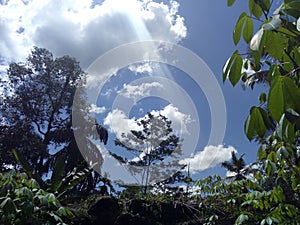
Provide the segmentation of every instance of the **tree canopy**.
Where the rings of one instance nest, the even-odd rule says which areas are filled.
[[[149,112],[145,117],[139,120],[136,120],[136,124],[141,128],[138,130],[133,130],[129,133],[122,133],[122,137],[116,139],[114,145],[121,146],[134,155],[134,159],[128,159],[114,153],[110,153],[121,162],[127,164],[129,170],[134,177],[138,173],[140,176],[139,184],[145,186],[145,191],[150,183],[156,183],[162,181],[176,173],[180,169],[178,161],[174,160],[181,152],[181,144],[182,140],[177,136],[176,136],[171,127],[172,121],[160,114],[159,115],[155,115]],[[164,160],[167,158],[172,158],[173,160],[164,165]],[[167,166],[168,170],[174,172],[164,174]]]
[[[17,63],[11,63],[7,71],[7,76],[2,79],[0,84],[3,90],[0,96],[1,123],[0,150],[1,170],[5,170],[8,167],[19,167],[20,163],[26,169],[31,171],[42,187],[47,184],[43,181],[43,177],[48,176],[49,172],[53,172],[54,167],[60,164],[61,178],[65,176],[76,167],[86,168],[87,165],[79,151],[74,137],[73,132],[71,113],[74,95],[76,89],[85,79],[85,74],[75,59],[68,56],[64,56],[59,58],[54,58],[51,52],[42,48],[34,47],[31,53],[25,62]],[[90,189],[95,186],[95,181],[90,180],[83,189],[87,188]],[[83,100],[81,104],[82,109],[87,108]],[[96,149],[95,145],[90,144],[90,149]],[[12,156],[15,153],[17,157]]]

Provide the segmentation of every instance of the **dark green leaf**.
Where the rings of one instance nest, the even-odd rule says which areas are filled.
[[[65,155],[63,154],[56,159],[51,178],[51,190],[52,192],[56,192],[59,188],[61,186],[63,177],[64,177],[65,169]]]
[[[234,225],[238,225],[242,224],[248,220],[249,219],[248,215],[244,214],[241,214],[236,220],[234,224]]]
[[[43,184],[44,184],[44,182],[40,176],[32,171],[32,168],[25,158],[24,154],[21,152],[14,149],[13,152],[13,153],[15,157],[20,163],[30,177],[35,179],[40,185]]]
[[[6,215],[12,214],[16,212],[17,210],[17,208],[14,202],[10,197],[7,197],[1,202],[0,207],[0,208],[4,213]]]
[[[223,73],[223,81],[225,81],[228,76],[232,85],[235,86],[236,84],[240,79],[242,74],[241,75],[242,65],[242,57],[236,50],[230,58],[228,62],[225,66],[225,69]]]
[[[236,0],[227,0],[227,6],[229,6],[229,7],[233,5],[234,4]]]
[[[265,40],[264,44],[267,52],[276,59],[279,60],[281,60],[283,55],[285,54],[284,51],[285,47],[286,48],[288,41],[288,39],[284,36],[281,33],[267,30],[265,30],[263,35],[265,39]]]
[[[285,159],[289,156],[289,153],[286,147],[285,146],[281,146],[277,151],[276,155],[278,160]]]
[[[266,102],[266,93],[261,93],[260,98],[259,96],[259,100],[260,104],[262,104]]]
[[[260,160],[265,159],[267,155],[265,149],[263,147],[263,146],[259,148],[258,152],[257,156],[258,154],[258,159]]]
[[[276,172],[276,164],[270,160],[268,158],[264,163],[264,170],[266,170],[268,176],[270,176]]]
[[[263,13],[261,6],[258,4],[257,3],[255,0],[249,0],[249,5],[248,3],[249,9],[250,14],[252,14],[257,18],[259,19],[262,15]]]
[[[243,34],[243,38],[247,43],[250,42],[251,38],[252,38],[253,34],[254,27],[252,18],[248,16],[244,11],[239,17],[237,21],[233,32],[233,36],[234,44],[237,45],[240,40],[241,34]]]
[[[240,40],[241,35],[243,27],[245,20],[245,19],[247,16],[247,15],[244,11],[239,17],[237,21],[233,32],[233,36],[234,44],[237,45],[237,44]]]
[[[297,112],[290,108],[285,111],[285,116],[288,121],[294,124],[298,120],[300,116]]]
[[[266,123],[267,122],[266,119],[267,115],[263,115],[267,113],[264,110],[259,107],[252,107],[250,111],[250,114],[247,119],[244,126],[245,133],[249,140],[252,140],[255,135],[262,137],[264,136],[267,130]]]
[[[275,152],[273,151],[272,151],[268,154],[267,158],[268,160],[273,162],[276,163],[277,161],[277,156]]]
[[[241,75],[242,65],[242,56],[241,58],[240,54],[236,53],[237,54],[234,54],[232,63],[231,67],[229,71],[229,79],[233,86],[235,86],[240,79]]]
[[[272,116],[275,120],[279,121],[284,111],[285,106],[284,105],[284,98],[282,77],[280,76],[275,77],[275,78],[271,84],[271,85],[268,98],[268,107]]]
[[[268,77],[268,78],[270,82],[271,83],[274,78],[281,75],[279,68],[279,66],[277,65],[272,65],[269,70]]]
[[[254,27],[252,18],[251,18],[247,16],[246,18],[245,16],[245,19],[243,31],[243,37],[246,43],[249,43],[250,42],[253,35],[253,33]]]

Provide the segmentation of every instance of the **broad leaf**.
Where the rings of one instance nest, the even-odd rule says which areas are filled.
[[[288,39],[284,36],[278,32],[271,31],[267,30],[265,30],[263,36],[266,38],[264,42],[265,47],[267,52],[273,57],[278,60],[281,60],[284,53],[284,49],[285,49],[288,43]]]
[[[235,225],[239,225],[244,223],[249,219],[248,215],[244,214],[241,214],[236,220],[234,224]]]
[[[248,3],[250,14],[252,14],[257,18],[259,19],[262,15],[263,13],[261,6],[258,3],[257,5],[257,1],[253,0],[249,0],[249,5]]]
[[[233,32],[233,36],[234,44],[237,45],[240,40],[241,34],[243,35],[243,38],[247,43],[250,42],[251,38],[252,38],[253,34],[254,27],[252,18],[248,16],[244,11],[239,17],[236,24]]]
[[[260,98],[259,96],[259,100],[260,104],[262,104],[266,102],[266,93],[261,93]]]
[[[237,52],[239,51],[235,51],[228,61],[225,66],[225,70],[223,72],[223,81],[225,81],[227,77],[228,77],[232,85],[235,86],[236,84],[240,79],[242,75],[241,73],[243,61],[241,55]]]
[[[66,158],[64,154],[62,155],[61,155],[56,159],[51,178],[51,191],[56,192],[59,188],[61,186],[63,177],[64,177],[65,169],[65,158]]]
[[[235,2],[237,0],[227,0],[227,6],[232,6]]]
[[[300,91],[297,86],[290,77],[277,76],[273,81],[270,88],[268,102],[268,107],[272,116],[275,120],[279,121],[282,115],[285,111],[286,110],[290,108],[296,110],[294,111],[300,112],[300,101],[299,103],[300,95]]]
[[[233,36],[234,44],[237,45],[237,44],[240,40],[241,35],[243,27],[244,22],[246,17],[247,17],[247,15],[244,11],[239,17],[237,21],[233,32]]]
[[[261,108],[259,107],[255,107],[255,106],[251,108],[250,113],[245,123],[244,128],[246,135],[247,136],[249,140],[251,140],[257,135],[261,137],[263,137],[265,134],[267,130],[267,128],[266,124],[268,123],[267,118],[266,112]]]
[[[246,43],[249,43],[250,42],[253,35],[253,33],[254,27],[252,18],[251,18],[247,16],[245,19],[243,30],[243,37]]]

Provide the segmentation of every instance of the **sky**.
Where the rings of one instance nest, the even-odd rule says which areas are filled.
[[[183,139],[183,155],[180,160],[190,165],[190,169],[195,176],[202,177],[217,173],[225,176],[226,170],[220,167],[221,162],[230,159],[232,150],[239,155],[245,153],[244,158],[248,164],[256,159],[257,144],[248,142],[243,130],[244,123],[251,107],[259,104],[258,95],[267,87],[259,86],[252,90],[243,90],[240,83],[233,88],[229,82],[222,83],[222,67],[236,48],[246,53],[248,45],[242,44],[234,46],[232,38],[232,32],[237,19],[242,12],[247,10],[246,1],[238,1],[234,6],[229,8],[226,0],[179,0],[175,1],[139,0],[107,0],[101,1],[83,0],[2,0],[0,7],[0,69],[2,73],[10,62],[24,61],[33,46],[46,48],[57,57],[68,55],[76,58],[84,70],[88,72],[87,89],[91,111],[99,123],[105,126],[109,132],[108,146],[98,143],[99,150],[104,154],[110,151],[119,154],[122,150],[114,146],[114,139],[133,129],[139,129],[135,122],[145,116],[147,112],[159,113],[171,120],[173,131]],[[125,176],[126,171],[119,169],[114,160],[106,154],[106,161],[103,170],[108,172],[114,170],[110,175],[116,179]]]

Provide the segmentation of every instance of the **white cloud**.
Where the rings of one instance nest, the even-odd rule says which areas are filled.
[[[99,107],[94,104],[93,103],[90,107],[90,108],[89,112],[94,113],[101,114],[105,112],[106,110],[106,108],[104,106],[100,107]]]
[[[161,40],[174,42],[176,43],[186,37],[186,28],[184,22],[184,18],[178,15],[178,10],[179,4],[172,0],[168,5],[164,3],[157,3],[152,0],[143,1],[135,0],[106,0],[100,5],[93,6],[93,0],[88,0],[84,1],[80,0],[33,0],[25,2],[20,0],[9,0],[7,4],[0,4],[0,13],[1,17],[0,24],[0,56],[10,60],[24,60],[33,46],[45,47],[57,56],[68,54],[78,59],[83,67],[85,68],[99,56],[105,52],[121,44],[135,41],[148,40]]]
[[[237,151],[234,147],[230,146],[229,147],[225,147],[222,145],[215,146],[209,145],[211,146],[206,146],[203,151],[197,153],[192,157],[181,160],[180,163],[190,165],[190,171],[194,173],[194,172],[198,172],[214,167],[219,164],[230,159],[231,157],[231,153],[232,151],[237,152]]]
[[[128,69],[136,74],[141,73],[145,73],[152,74],[153,70],[152,66],[153,67],[152,62],[151,64],[149,63],[141,63],[143,64],[134,65],[130,65],[128,68]]]
[[[179,111],[179,109],[171,104],[170,104],[165,107],[164,108],[163,110],[159,111],[160,114],[165,116],[166,117],[171,121],[172,121],[172,127],[174,131],[179,133],[180,134],[189,134],[188,128],[187,127],[192,121],[190,115],[187,115]]]
[[[141,129],[136,123],[134,118],[128,118],[123,111],[122,111],[118,109],[114,109],[113,111],[108,113],[108,114],[104,120],[104,125],[108,125],[110,129],[120,140],[122,132],[123,133],[128,133],[132,130],[137,130]],[[155,111],[150,112],[155,115],[159,115],[160,114],[167,117],[168,119],[172,121],[172,127],[174,132],[179,135],[185,135],[189,134],[188,129],[188,124],[192,122],[190,116],[183,113],[179,111],[179,109],[170,104],[165,107],[161,110]],[[142,117],[137,120],[142,119],[145,117]]]
[[[154,82],[150,83],[142,83],[138,85],[135,85],[123,84],[123,89],[117,93],[127,98],[132,99],[133,99],[135,103],[137,100],[151,95],[151,90],[158,88],[163,88],[163,85],[158,82]]]
[[[138,130],[140,129],[138,125],[135,122],[135,118],[133,118],[129,119],[125,114],[124,112],[118,109],[114,109],[113,111],[108,113],[108,114],[104,120],[104,125],[105,125],[109,126],[110,130],[114,133],[116,134],[117,138],[121,138],[122,133],[129,133],[131,129],[132,130]]]

